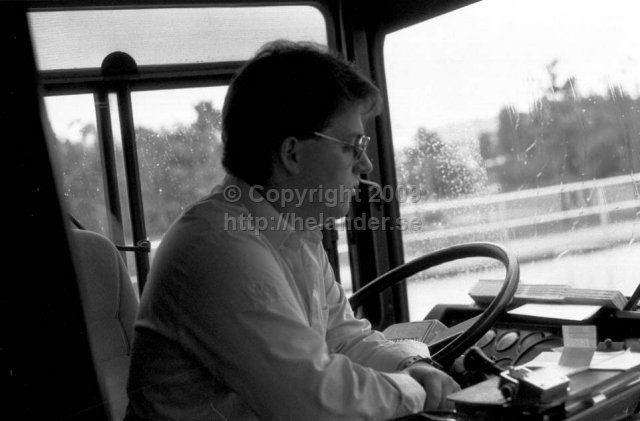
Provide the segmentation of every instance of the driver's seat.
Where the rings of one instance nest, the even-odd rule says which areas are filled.
[[[72,234],[78,281],[96,372],[100,387],[104,408],[112,421],[123,420],[128,402],[126,391],[133,335],[133,327],[138,305],[138,300],[125,264],[119,252],[109,239],[99,234],[89,231],[73,229]]]

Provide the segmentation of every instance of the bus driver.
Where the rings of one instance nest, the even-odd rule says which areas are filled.
[[[342,287],[337,283],[321,242],[320,223],[345,216],[361,175],[373,169],[365,151],[369,138],[363,134],[363,120],[377,113],[381,99],[377,88],[351,65],[313,44],[278,41],[266,45],[239,71],[230,84],[223,109],[224,166],[228,174],[222,186],[215,187],[211,194],[189,207],[167,232],[158,250],[142,297],[136,323],[128,389],[130,399],[126,419],[179,420],[356,420],[382,420],[446,406],[446,396],[460,387],[445,373],[418,359],[429,356],[426,345],[417,341],[390,342],[365,320],[355,319]],[[344,192],[328,196],[317,192]]]

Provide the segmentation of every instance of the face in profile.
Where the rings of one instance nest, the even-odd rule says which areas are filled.
[[[373,167],[366,153],[359,152],[354,146],[360,137],[364,135],[363,118],[364,110],[362,106],[355,105],[347,108],[332,118],[328,126],[316,137],[306,143],[305,153],[301,155],[304,183],[310,193],[316,191],[315,197],[307,197],[308,215],[324,219],[331,218],[340,218],[346,215],[359,183],[361,175],[369,173]]]

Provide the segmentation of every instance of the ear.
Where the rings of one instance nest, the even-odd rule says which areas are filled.
[[[279,159],[281,164],[288,173],[293,174],[297,174],[301,172],[300,161],[300,150],[301,142],[295,137],[292,136],[285,139],[282,143],[279,152]]]

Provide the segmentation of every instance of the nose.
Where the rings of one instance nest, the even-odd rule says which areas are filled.
[[[354,173],[362,174],[366,174],[370,173],[373,169],[373,165],[371,161],[366,153],[363,153],[359,160],[355,162],[354,169]]]

